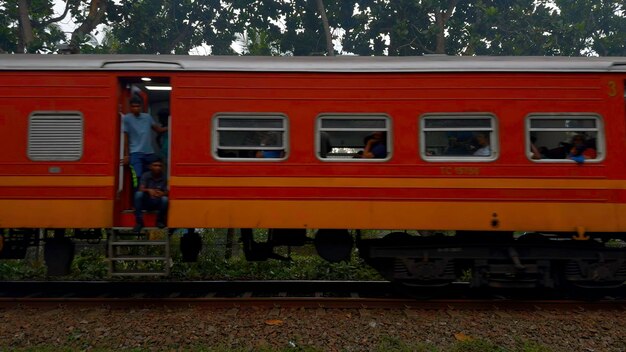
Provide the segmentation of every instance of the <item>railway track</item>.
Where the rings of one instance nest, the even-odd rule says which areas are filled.
[[[0,282],[0,308],[18,305],[101,305],[125,307],[140,305],[178,306],[201,305],[230,308],[255,307],[354,309],[389,309],[465,311],[470,310],[563,310],[626,310],[626,295],[624,291],[603,292],[603,296],[591,300],[587,297],[566,297],[552,292],[532,290],[498,291],[471,291],[467,284],[459,283],[444,289],[423,289],[421,299],[409,298],[398,292],[390,282],[352,281],[233,281],[171,282],[165,281],[143,282],[108,281],[85,282],[73,281],[18,281],[14,282]]]

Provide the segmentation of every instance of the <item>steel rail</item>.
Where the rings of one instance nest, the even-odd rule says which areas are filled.
[[[592,297],[586,296],[564,299],[550,291],[533,289],[525,290],[471,290],[467,284],[459,283],[448,287],[414,290],[410,299],[398,291],[392,283],[383,281],[154,281],[93,281],[89,282],[73,281],[6,281],[0,283],[0,306],[5,307],[19,305],[62,305],[153,306],[157,305],[176,306],[200,305],[218,307],[239,307],[252,306],[273,307],[338,308],[433,309],[466,310],[521,309],[563,309],[561,307],[582,307],[586,309],[626,309],[626,291],[622,289],[607,291]]]
[[[574,311],[580,313],[591,311],[626,311],[626,300],[605,300],[594,302],[586,302],[574,300],[522,301],[497,299],[493,300],[437,300],[419,301],[403,298],[394,298],[320,297],[246,297],[224,298],[34,298],[30,297],[16,298],[10,298],[2,297],[0,301],[0,308],[29,307],[88,307],[101,306],[109,308],[148,307],[194,307],[235,309],[258,308],[282,308],[333,309],[398,309],[414,311],[437,311],[456,312],[479,311],[519,311],[542,312],[549,314],[555,311]]]

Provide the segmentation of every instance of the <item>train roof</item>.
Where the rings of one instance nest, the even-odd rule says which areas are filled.
[[[363,56],[307,57],[274,57],[228,56],[136,55],[47,55],[25,54],[2,54],[0,58],[0,70],[38,70],[45,71],[52,70],[75,71],[111,70],[132,71],[187,71],[274,72],[380,72],[537,72],[626,72],[626,57],[467,57],[438,55],[405,57],[367,57]]]

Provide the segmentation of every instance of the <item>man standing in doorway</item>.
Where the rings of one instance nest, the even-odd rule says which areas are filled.
[[[124,157],[122,161],[125,165],[130,163],[133,180],[133,190],[137,189],[138,180],[140,180],[143,173],[148,170],[149,165],[156,159],[154,152],[152,141],[152,129],[158,133],[164,133],[168,131],[168,127],[162,127],[156,123],[151,115],[142,112],[142,100],[137,96],[133,96],[130,101],[130,113],[124,115],[122,121],[124,136]]]

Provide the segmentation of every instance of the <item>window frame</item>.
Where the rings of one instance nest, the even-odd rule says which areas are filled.
[[[211,154],[214,159],[222,161],[243,162],[279,162],[287,160],[290,154],[289,141],[290,143],[289,132],[289,119],[287,115],[283,113],[275,112],[218,112],[212,116],[211,131]],[[219,143],[219,133],[221,130],[240,131],[282,131],[282,137],[283,146],[280,150],[283,150],[285,156],[278,158],[249,158],[233,157],[235,158],[220,157],[218,154],[219,149],[250,150],[268,150],[267,148],[253,147],[255,146],[242,147],[220,148]],[[283,128],[272,128],[252,129],[222,128],[218,127],[219,118],[242,119],[258,119],[262,120],[277,119],[281,119],[283,123]],[[272,150],[277,150],[279,149],[269,149]]]
[[[419,145],[419,152],[421,159],[427,162],[468,162],[472,163],[477,162],[494,162],[500,157],[499,132],[499,125],[497,115],[491,112],[444,112],[442,113],[424,113],[418,117],[419,123],[418,135]],[[490,145],[491,155],[487,157],[483,156],[475,156],[471,155],[465,156],[430,156],[426,154],[426,133],[431,131],[450,131],[491,132],[490,137]],[[471,120],[488,118],[491,122],[491,129],[481,128],[449,128],[445,129],[431,128],[426,128],[425,123],[428,118],[441,119],[464,119]]]
[[[80,111],[63,111],[41,110],[33,111],[28,115],[27,138],[26,156],[30,161],[39,162],[72,162],[79,161],[84,157],[85,137],[85,121],[84,114]],[[33,136],[33,123],[32,125],[33,118],[44,116],[60,118],[71,116],[80,118],[80,149],[77,158],[60,158],[44,159],[36,157],[32,153],[32,143],[31,143]]]
[[[543,113],[535,112],[526,115],[525,120],[525,152],[526,158],[534,163],[555,163],[576,164],[576,161],[567,158],[561,159],[532,159],[531,147],[531,132],[555,130],[556,131],[596,131],[597,135],[596,140],[596,150],[597,158],[593,159],[586,159],[584,163],[599,163],[605,160],[606,154],[606,149],[604,128],[604,124],[602,115],[592,112],[588,113],[578,112],[557,112]],[[531,120],[534,119],[560,119],[567,120],[565,119],[576,120],[589,119],[591,118],[595,119],[597,123],[595,129],[587,128],[578,128],[569,130],[556,128],[534,129],[531,128]]]
[[[391,116],[385,113],[322,113],[317,115],[315,120],[314,151],[315,157],[319,160],[325,162],[337,162],[362,163],[375,162],[377,163],[389,161],[393,155],[393,129]],[[336,159],[330,158],[324,158],[320,157],[321,148],[320,141],[321,132],[326,131],[380,131],[380,129],[371,129],[367,128],[359,129],[342,129],[340,128],[322,129],[322,121],[325,119],[340,120],[352,120],[356,119],[365,120],[378,120],[382,119],[385,121],[385,125],[387,154],[386,158],[340,158]]]

